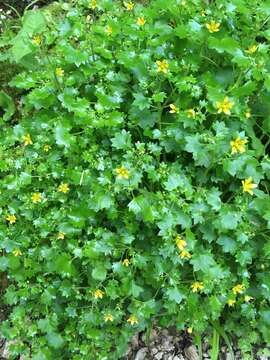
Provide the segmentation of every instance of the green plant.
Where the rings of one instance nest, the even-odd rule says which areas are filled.
[[[199,345],[201,334],[214,332],[214,359],[217,355],[220,335],[229,344],[228,335],[241,339],[239,343],[244,353],[251,355],[253,345],[270,341],[270,287],[269,268],[270,246],[269,235],[270,223],[269,180],[270,175],[269,146],[270,91],[268,29],[270,10],[268,1],[220,0],[210,4],[201,1],[153,0],[146,6],[109,0],[79,1],[54,5],[54,10],[29,11],[24,14],[19,31],[4,33],[1,41],[4,51],[0,59],[22,69],[7,85],[22,92],[15,114],[10,98],[2,113],[0,159],[1,181],[0,270],[8,273],[9,285],[3,298],[12,311],[1,327],[2,335],[15,341],[11,347],[12,357],[23,354],[26,359],[118,359],[125,353],[131,335],[157,324],[162,327],[175,326],[180,330],[193,328]]]

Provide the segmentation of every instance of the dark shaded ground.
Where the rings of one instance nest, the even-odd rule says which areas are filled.
[[[0,0],[0,8],[2,8],[6,10],[9,9],[9,5],[15,8],[18,12],[22,14],[26,6],[33,2],[33,0]],[[53,2],[55,0],[40,0],[35,3],[35,6],[41,7],[49,4]]]
[[[193,337],[186,332],[179,332],[174,328],[162,329],[154,327],[148,336],[144,333],[137,333],[132,339],[129,346],[129,350],[125,357],[121,360],[198,360],[200,359],[198,351],[195,346]],[[241,355],[241,353],[237,346],[236,342],[232,342],[233,355],[230,352],[221,338],[220,344],[218,360],[243,360],[248,358]],[[258,348],[254,348],[251,356],[253,360],[269,360],[270,356],[269,347],[265,344]],[[203,338],[202,351],[202,360],[211,360],[210,351],[211,347]]]

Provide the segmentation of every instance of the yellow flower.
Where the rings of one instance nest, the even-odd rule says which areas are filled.
[[[195,110],[193,109],[189,109],[185,112],[187,112],[187,116],[190,118],[195,118],[196,114]]]
[[[108,321],[112,322],[113,320],[113,316],[110,314],[106,314],[104,317],[105,322],[109,322]]]
[[[6,216],[6,220],[11,224],[14,224],[16,221],[16,216],[12,214]]]
[[[120,179],[128,179],[129,177],[129,171],[123,166],[116,168],[117,178]]]
[[[232,288],[232,293],[233,291],[234,295],[241,294],[244,292],[244,284],[239,284],[237,285]]]
[[[169,65],[166,60],[164,60],[158,61],[160,60],[156,61],[156,63],[158,67],[157,71],[160,72],[162,72],[166,74],[168,71]]]
[[[206,15],[205,11],[202,11],[201,14],[202,17],[205,17]]]
[[[13,255],[17,257],[22,255],[22,252],[18,249],[13,250],[12,253],[15,254]]]
[[[92,0],[90,4],[90,7],[94,10],[97,6],[97,0]]]
[[[49,152],[49,151],[51,148],[51,146],[47,144],[45,144],[43,148],[43,149],[45,152]]]
[[[218,110],[218,113],[222,113],[222,112],[226,114],[226,115],[230,115],[231,114],[230,110],[231,110],[234,104],[234,102],[229,100],[230,99],[226,96],[223,101],[219,102],[216,102],[216,106]]]
[[[251,114],[248,110],[245,114],[246,119],[247,118],[250,118],[251,116]]]
[[[124,6],[126,7],[127,11],[132,11],[134,7],[134,3],[130,1],[131,2],[124,2]]]
[[[194,291],[194,293],[199,291],[203,289],[204,289],[204,287],[203,282],[196,281],[191,285],[192,291],[193,293]]]
[[[233,299],[229,299],[227,302],[229,306],[230,307],[234,306],[234,305],[236,302],[237,301]]]
[[[24,136],[23,136],[22,140],[23,138],[24,144],[25,146],[33,144],[30,134],[29,133]]]
[[[242,180],[243,192],[247,192],[252,195],[254,194],[252,190],[253,189],[258,187],[258,185],[257,184],[253,184],[252,182],[252,178],[250,176],[248,179]]]
[[[95,299],[100,299],[98,298],[102,299],[104,294],[104,292],[98,289],[94,292],[94,295]]]
[[[32,41],[35,45],[40,46],[40,45],[42,41],[41,36],[39,35],[35,35],[37,36],[34,36]]]
[[[206,24],[206,26],[209,32],[211,33],[218,32],[220,29],[220,23],[218,23],[212,20],[211,22]]]
[[[192,327],[188,327],[187,330],[187,331],[190,335],[191,333],[192,335],[193,329]]]
[[[175,104],[171,104],[169,105],[170,109],[169,113],[179,113],[179,108],[174,105]]]
[[[130,260],[126,258],[126,259],[123,260],[122,264],[127,267],[130,265]]]
[[[65,76],[64,75],[64,70],[62,68],[58,67],[59,68],[56,68],[55,72],[56,76],[61,77]]]
[[[244,146],[247,142],[247,140],[246,139],[242,139],[238,136],[235,140],[231,141],[230,144],[232,149],[231,153],[233,154],[238,152],[242,153],[245,152],[245,146]]]
[[[146,22],[145,18],[143,17],[138,17],[137,21],[137,25],[142,26],[144,26]]]
[[[176,244],[179,250],[182,250],[180,251],[184,250],[184,249],[187,244],[185,240],[183,239],[178,235],[177,234],[175,241],[176,239]]]
[[[257,51],[258,45],[253,45],[246,50],[244,51],[248,54],[251,55],[255,53]]]
[[[128,321],[131,325],[138,324],[138,320],[136,316],[134,315],[132,315],[128,318],[127,323]]]
[[[105,29],[105,33],[106,32],[108,36],[111,36],[113,31],[112,27],[108,25]]]
[[[57,236],[57,239],[62,240],[65,238],[65,233],[63,232],[59,232]]]
[[[63,184],[59,185],[58,190],[60,192],[65,193],[69,192],[70,188],[69,190],[69,185],[65,183],[61,183]]]
[[[249,301],[253,300],[253,297],[246,295],[244,298],[245,302],[249,302]]]
[[[31,197],[32,202],[35,203],[41,202],[42,198],[41,194],[39,193],[33,193]]]
[[[190,255],[189,251],[185,250],[182,250],[180,254],[180,257],[181,259],[186,258],[191,258],[191,253]]]

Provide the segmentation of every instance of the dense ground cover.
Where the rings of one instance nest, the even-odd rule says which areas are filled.
[[[11,348],[13,358],[22,353],[26,359],[117,359],[124,355],[131,335],[156,324],[161,327],[175,326],[192,334],[200,349],[202,334],[212,334],[212,360],[217,358],[220,335],[230,347],[230,337],[237,337],[244,359],[253,359],[253,345],[270,343],[270,284],[269,267],[270,245],[269,236],[270,222],[269,181],[270,176],[269,143],[270,125],[269,28],[270,6],[267,1],[231,0],[208,4],[201,1],[155,0],[146,5],[130,2],[80,0],[56,4],[45,10],[28,11],[16,24],[6,23],[0,40],[2,65],[13,70],[4,74],[0,93],[1,129],[0,166],[1,176],[0,269],[7,278],[4,302],[10,309],[9,317],[1,326],[2,336],[15,341]]]

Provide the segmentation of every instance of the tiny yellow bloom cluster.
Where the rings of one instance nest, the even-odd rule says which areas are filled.
[[[174,105],[175,104],[171,104],[169,105],[170,109],[169,113],[179,113],[179,108]]]
[[[191,286],[192,292],[194,292],[194,293],[199,291],[203,289],[204,289],[204,287],[203,282],[195,281]]]
[[[30,145],[34,144],[33,143],[30,135],[29,133],[27,134],[24,136],[23,136],[22,140],[23,138],[24,144],[25,146]]]
[[[209,22],[211,23],[207,23],[206,26],[206,27],[210,33],[218,32],[220,29],[220,23],[216,22],[212,20],[212,21]]]
[[[234,102],[229,100],[230,99],[226,96],[223,101],[219,102],[216,102],[216,106],[218,110],[218,113],[222,113],[222,112],[226,114],[226,115],[230,115],[231,113],[230,109],[231,110],[234,104]]]
[[[125,258],[122,263],[124,266],[128,267],[130,264],[130,260],[127,258]]]
[[[33,193],[31,197],[32,202],[35,204],[39,202],[41,202],[42,198],[41,194],[39,193]]]
[[[146,22],[145,18],[143,17],[138,17],[137,21],[137,25],[140,26],[144,26]]]
[[[236,300],[234,299],[229,299],[227,302],[229,306],[230,307],[234,306],[234,305],[236,302]]]
[[[185,248],[187,244],[185,240],[183,239],[182,239],[178,234],[175,239],[176,243],[177,246],[180,251],[184,250],[184,248]]]
[[[190,252],[184,249],[184,250],[181,251],[180,256],[181,259],[187,258],[191,258],[191,256]]]
[[[250,55],[254,54],[257,50],[258,49],[258,45],[254,45],[250,47],[246,50],[245,51],[246,53]]]
[[[232,289],[232,291],[234,295],[241,294],[243,293],[245,289],[244,284],[239,284],[235,285]]]
[[[15,256],[17,257],[22,255],[22,252],[18,249],[14,249],[12,252],[14,255]]]
[[[127,11],[132,11],[134,7],[134,3],[130,1],[128,2],[124,2],[124,6],[125,6]]]
[[[117,176],[117,178],[120,179],[128,179],[129,177],[129,171],[123,166],[116,168],[116,171],[115,169]]]
[[[232,289],[232,292],[234,295],[243,294],[245,290],[245,288],[244,284],[239,284],[235,285]],[[233,298],[229,298],[231,299],[228,299],[227,303],[229,307],[231,307],[235,305],[236,301],[237,300]]]
[[[194,109],[188,109],[187,111],[186,109],[187,115],[189,118],[195,118],[196,117],[196,113]]]
[[[158,65],[157,71],[159,72],[168,73],[169,64],[168,63],[166,60],[158,60],[157,62],[156,60],[157,67]]]
[[[248,110],[245,114],[246,119],[247,118],[250,118],[251,116],[251,114]]]
[[[131,325],[138,324],[138,320],[136,316],[135,315],[131,315],[127,320],[127,323],[128,321]]]
[[[40,46],[40,45],[42,41],[42,39],[40,35],[35,35],[37,36],[34,36],[32,41],[36,46]]]
[[[192,327],[188,327],[187,330],[188,334],[192,334],[193,330],[193,328]]]
[[[100,299],[98,298],[102,299],[104,295],[104,292],[102,290],[98,289],[94,292],[94,298],[96,299]]]
[[[108,36],[111,36],[113,31],[112,27],[109,25],[105,28],[105,32],[106,32]]]
[[[15,215],[11,214],[10,214],[6,216],[6,220],[10,223],[8,224],[14,224],[16,221],[17,220]]]
[[[253,297],[247,295],[246,294],[244,298],[245,302],[249,302],[254,299],[253,298]]]
[[[43,149],[45,152],[49,152],[49,151],[51,148],[51,146],[47,144],[45,144],[43,148]]]
[[[238,152],[242,153],[245,152],[245,146],[244,146],[247,142],[247,140],[246,139],[242,139],[238,136],[236,139],[230,142],[231,148],[232,149],[231,154],[234,154]]]
[[[62,240],[65,238],[65,233],[63,232],[59,232],[57,236],[57,239]]]
[[[104,317],[105,322],[109,322],[108,321],[112,322],[113,321],[113,317],[112,314],[108,313],[110,314],[106,314]]]
[[[55,72],[56,76],[61,77],[65,76],[64,75],[64,70],[62,68],[58,67],[59,68],[56,68]]]
[[[179,256],[180,256],[181,259],[187,258],[191,258],[191,255],[185,248],[187,244],[185,240],[183,239],[178,235],[177,234],[175,241],[176,239],[176,244],[179,250],[181,251]]]
[[[69,190],[69,185],[65,183],[63,183],[59,185],[58,190],[60,192],[65,193],[69,192],[70,188]]]
[[[97,6],[97,0],[92,0],[90,4],[91,9],[93,9],[94,10]]]
[[[247,178],[249,179],[242,180],[243,192],[247,192],[252,195],[254,194],[254,193],[252,189],[257,188],[258,186],[257,184],[253,184],[252,181],[252,177]]]

